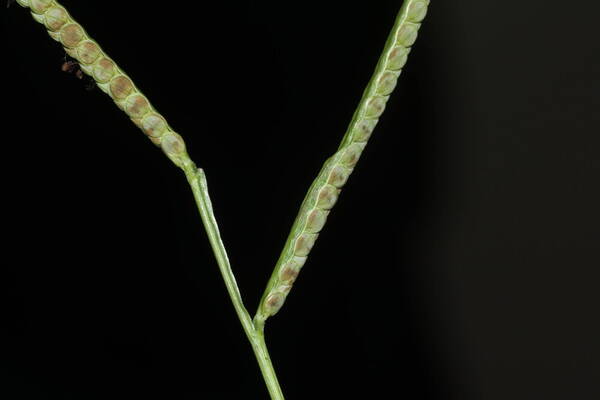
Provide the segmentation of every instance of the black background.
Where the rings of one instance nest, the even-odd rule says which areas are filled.
[[[281,313],[268,322],[267,339],[287,399],[591,399],[600,397],[599,304],[600,180],[598,3],[531,0],[521,2],[435,1],[388,108]],[[64,52],[19,5],[2,12],[2,227],[3,235],[0,397],[8,399],[266,399],[260,373],[227,296],[184,177],[98,89],[88,92],[80,81],[60,71]],[[253,313],[305,192],[323,161],[335,150],[375,64],[400,1],[350,2],[340,0],[291,2],[263,0],[210,3],[63,1],[72,14],[132,78],[187,142],[190,155],[206,171],[217,218],[247,306]]]

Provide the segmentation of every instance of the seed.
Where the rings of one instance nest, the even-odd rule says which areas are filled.
[[[30,0],[29,2],[29,6],[33,12],[37,14],[41,14],[45,12],[50,6],[52,2],[52,0]]]
[[[331,209],[335,204],[337,200],[339,191],[337,188],[331,185],[325,185],[320,191],[317,197],[317,202],[316,207],[327,210]]]
[[[305,231],[311,233],[317,233],[321,231],[327,220],[328,212],[323,210],[317,209],[313,209],[308,215],[305,227]]]
[[[174,132],[167,132],[161,139],[161,147],[166,154],[172,156],[182,155],[185,151],[185,144],[181,136]]]
[[[384,72],[378,80],[377,93],[381,95],[387,95],[391,94],[396,86],[398,75],[397,73],[392,72]]]
[[[280,273],[280,279],[283,281],[289,282],[293,283],[296,279],[299,273],[299,270],[294,269],[286,266],[287,267],[283,267]]]
[[[85,37],[84,32],[82,28],[77,24],[73,23],[66,25],[61,29],[60,34],[60,39],[62,44],[66,47],[74,47]]]
[[[418,32],[418,24],[405,23],[398,32],[396,39],[398,44],[405,47],[409,47],[413,45],[416,40]]]
[[[156,113],[151,113],[143,118],[141,122],[141,127],[145,134],[151,137],[159,137],[163,135],[167,129],[167,124],[163,117]]]
[[[344,154],[340,160],[341,164],[347,167],[352,168],[356,165],[365,146],[365,143],[353,143],[346,149]]]
[[[399,70],[403,68],[406,63],[408,54],[411,49],[401,46],[395,46],[389,54],[387,61],[386,69],[391,70]]]
[[[294,249],[294,255],[299,256],[307,256],[310,252],[319,234],[303,233],[297,238]]]
[[[425,17],[427,13],[427,4],[423,1],[417,1],[409,6],[407,17],[411,22],[415,22],[417,23],[422,21]]]
[[[100,55],[101,51],[98,45],[91,41],[87,40],[80,43],[77,48],[77,58],[81,63],[86,64],[90,64],[94,62]]]
[[[281,293],[275,292],[268,295],[266,299],[265,304],[268,314],[273,315],[277,313],[282,306],[285,301],[285,296]]]
[[[101,58],[95,65],[93,71],[93,75],[97,82],[102,83],[108,82],[113,76],[115,72],[115,63],[107,58]]]
[[[45,14],[45,25],[49,30],[54,31],[59,29],[66,23],[68,19],[68,15],[66,11],[63,7],[59,6],[55,6],[47,10]]]
[[[355,126],[353,136],[353,141],[358,142],[366,142],[370,137],[379,119],[361,119]]]
[[[337,188],[342,188],[350,176],[351,170],[340,165],[335,165],[330,173],[329,178],[327,182]]]
[[[128,97],[125,102],[124,109],[127,114],[132,118],[140,118],[144,116],[150,109],[150,105],[147,99],[143,95],[139,94],[135,94]]]
[[[119,75],[111,80],[110,85],[110,91],[113,97],[117,100],[123,99],[127,97],[133,90],[133,84],[129,78],[123,75]]]
[[[365,114],[366,118],[378,118],[382,114],[385,109],[386,101],[387,103],[388,97],[386,96],[374,96],[367,102]]]
[[[300,257],[292,256],[292,258],[283,265],[280,271],[279,275],[279,279],[284,282],[289,282],[290,284],[294,282],[307,258],[305,257]]]

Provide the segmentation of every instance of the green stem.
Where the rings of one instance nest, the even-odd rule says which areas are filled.
[[[191,160],[187,159],[182,166],[192,190],[206,232],[228,292],[236,312],[254,352],[272,400],[285,400],[279,385],[275,371],[270,358],[264,337],[264,326],[261,322],[255,325],[245,307],[238,287],[223,243],[221,238],[216,220],[212,208],[212,204],[208,192],[205,174],[202,169],[197,169]]]
[[[264,324],[260,323],[257,324],[255,320],[254,327],[255,327],[253,348],[270,395],[273,400],[284,400],[283,394],[279,385],[277,377],[268,352],[264,336]]]

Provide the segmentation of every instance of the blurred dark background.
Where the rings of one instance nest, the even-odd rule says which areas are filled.
[[[600,397],[599,251],[600,228],[600,101],[599,3],[532,0],[521,3],[435,0],[393,98],[281,313],[269,321],[266,336],[287,399],[456,399],[469,400],[592,399]],[[21,6],[2,7],[2,234],[0,397],[7,399],[267,399],[267,394],[252,353],[231,306],[184,177],[100,90],[86,91],[84,83],[61,71],[64,52]],[[326,157],[334,152],[373,69],[401,1],[262,1],[206,3],[63,1],[72,14],[134,80],[175,129],[185,137],[191,157],[205,169],[223,237],[248,308],[253,313],[304,194]]]

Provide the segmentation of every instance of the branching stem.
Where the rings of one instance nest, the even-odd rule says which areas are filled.
[[[271,361],[264,337],[264,325],[261,321],[255,325],[245,307],[230,264],[218,227],[212,208],[212,204],[208,192],[206,178],[203,169],[197,169],[190,160],[182,166],[192,190],[206,232],[228,292],[236,312],[254,352],[272,400],[284,400],[283,394],[279,385],[275,371]]]
[[[212,209],[204,172],[196,167],[189,157],[183,138],[172,129],[129,78],[56,0],[17,0],[20,5],[30,9],[34,19],[45,26],[50,36],[61,43],[67,53],[77,61],[83,73],[92,77],[95,81],[150,139],[154,144],[159,145],[172,162],[183,170],[192,189],[195,200],[227,290],[239,319],[255,354],[272,400],[284,400],[264,339],[264,321],[280,309],[326,220],[327,216],[337,200],[337,196],[354,168],[377,122],[394,87],[426,12],[430,0],[405,0],[386,44],[375,72],[366,89],[338,151],[327,161],[307,194],[283,251],[265,291],[253,321],[245,307],[227,256]]]

